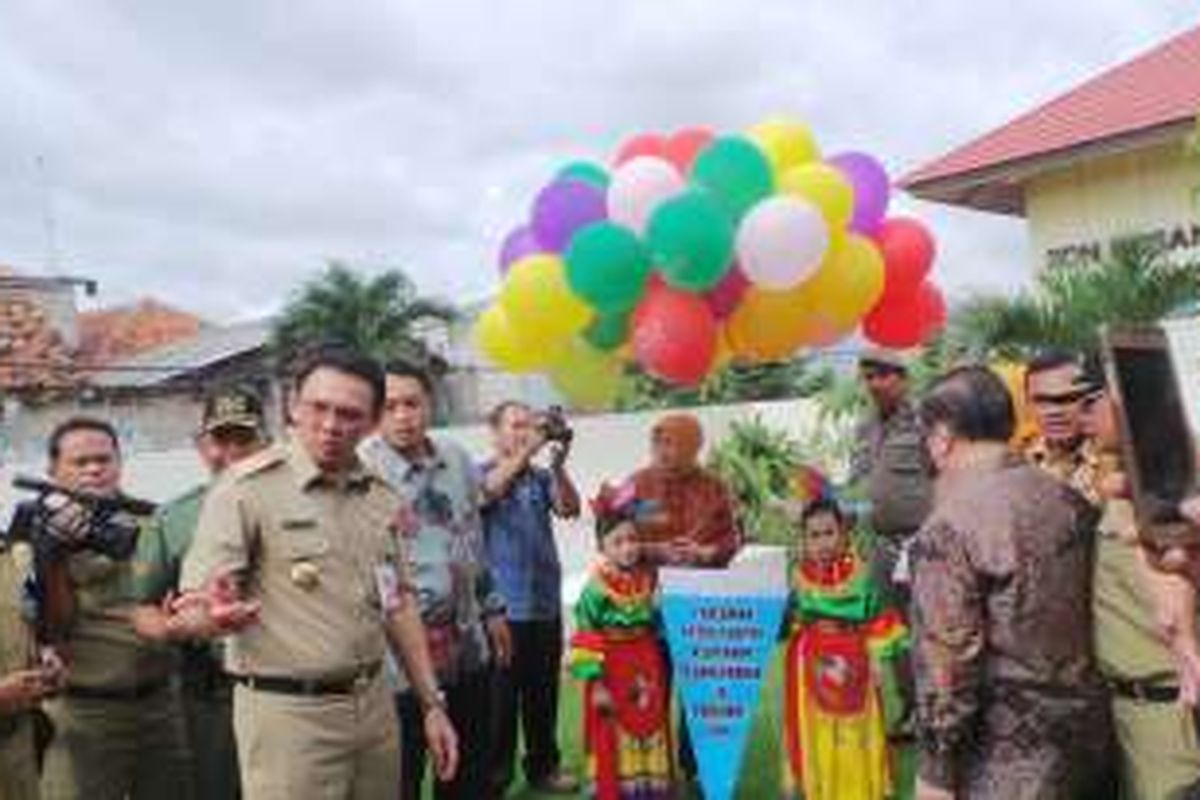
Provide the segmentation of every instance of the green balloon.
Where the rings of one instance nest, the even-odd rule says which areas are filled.
[[[556,180],[567,179],[572,179],[587,183],[602,190],[607,190],[609,183],[609,177],[606,171],[600,166],[588,161],[574,161],[565,166],[556,174]]]
[[[724,203],[735,219],[739,219],[757,202],[774,192],[774,178],[770,163],[764,154],[749,140],[736,136],[725,136],[716,139],[698,155],[692,169],[691,177],[694,182],[709,189]]]
[[[574,235],[564,257],[568,282],[573,292],[604,315],[630,310],[643,294],[650,269],[649,258],[637,236],[627,229],[609,222],[598,222],[587,226]]]
[[[597,317],[584,332],[583,337],[591,345],[601,351],[608,352],[618,348],[627,340],[630,315],[627,313]]]
[[[646,233],[647,244],[655,264],[667,282],[674,287],[694,292],[706,291],[720,282],[731,262],[735,228],[729,215],[718,201],[706,190],[692,189],[664,202],[651,216]]]

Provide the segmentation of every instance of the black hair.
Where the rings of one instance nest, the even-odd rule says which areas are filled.
[[[1007,442],[1012,436],[1015,426],[1015,416],[1012,398],[1003,381],[989,368],[977,364],[953,369],[936,381],[920,404],[919,417],[927,432],[940,423],[946,425],[953,436],[975,442]]]
[[[429,371],[423,367],[411,361],[402,359],[393,359],[385,363],[383,370],[385,375],[416,380],[420,385],[427,398],[432,401],[435,395],[434,383]]]
[[[860,359],[858,367],[860,372],[864,370],[869,369],[877,373],[888,375],[895,375],[906,379],[908,375],[908,368],[903,365],[876,360],[867,356]]]
[[[54,427],[48,439],[47,453],[49,459],[52,464],[57,461],[61,454],[63,440],[72,433],[83,431],[97,432],[106,435],[111,441],[115,450],[119,455],[120,449],[120,443],[116,429],[111,423],[98,418],[86,416],[75,416],[65,420]]]
[[[1063,348],[1047,348],[1036,353],[1026,366],[1025,377],[1026,383],[1036,374],[1068,366],[1079,366],[1079,355]]]
[[[487,418],[489,424],[491,428],[495,429],[499,428],[506,412],[511,409],[516,408],[530,409],[531,408],[527,403],[517,400],[504,400],[494,406],[488,413]]]
[[[831,497],[820,497],[806,505],[802,513],[801,520],[802,525],[806,526],[812,518],[821,514],[829,514],[833,516],[841,528],[845,522],[845,516],[838,502]]]
[[[357,378],[368,384],[373,394],[373,411],[377,416],[383,407],[385,398],[385,376],[382,368],[377,361],[348,346],[338,343],[325,343],[315,347],[300,358],[293,371],[294,387],[298,394],[308,378],[319,369],[326,368]]]

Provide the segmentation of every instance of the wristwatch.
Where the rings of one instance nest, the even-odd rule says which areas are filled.
[[[432,693],[426,694],[418,694],[418,701],[422,708],[423,714],[427,715],[431,710],[438,709],[444,712],[447,711],[447,701],[445,692],[441,688],[436,688]]]

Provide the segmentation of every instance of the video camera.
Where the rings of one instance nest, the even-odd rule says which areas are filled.
[[[569,445],[573,439],[575,433],[567,421],[565,411],[561,406],[553,405],[537,416],[536,422],[538,429],[547,441],[560,443],[564,445]]]
[[[157,505],[148,501],[123,495],[103,496],[59,486],[51,482],[26,476],[15,476],[12,487],[22,491],[34,493],[36,497],[18,506],[8,536],[15,540],[29,541],[41,556],[54,556],[81,551],[90,551],[118,560],[131,558],[136,546],[139,529],[137,518],[153,514]],[[73,504],[79,511],[65,522],[63,516],[64,508]]]

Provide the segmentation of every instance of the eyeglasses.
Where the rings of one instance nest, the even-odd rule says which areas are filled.
[[[1089,397],[1093,393],[1086,390],[1076,390],[1074,391],[1058,394],[1036,394],[1031,396],[1030,401],[1035,405],[1064,407],[1079,404]]]

